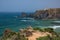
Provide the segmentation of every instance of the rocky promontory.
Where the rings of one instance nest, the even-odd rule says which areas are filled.
[[[28,15],[27,13],[23,12],[22,13],[21,17],[30,17],[36,19],[60,19],[60,8],[49,8],[47,9],[37,10],[33,13],[31,13]]]

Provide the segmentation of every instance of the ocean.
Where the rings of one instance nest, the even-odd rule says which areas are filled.
[[[20,30],[18,29],[29,27],[27,26],[37,27],[44,28],[51,27],[49,28],[54,28],[56,32],[60,32],[60,24],[56,25],[58,24],[53,24],[50,22],[56,21],[60,21],[60,20],[36,20],[32,18],[33,19],[29,18],[29,20],[28,20],[18,17],[19,16],[22,14],[17,12],[15,13],[12,12],[8,13],[4,12],[2,13],[1,11],[0,16],[0,35],[1,37],[3,33],[6,28],[8,28],[12,30],[13,31],[14,31],[18,32]]]

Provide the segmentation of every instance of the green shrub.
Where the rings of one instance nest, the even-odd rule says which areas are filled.
[[[42,31],[44,30],[38,27],[37,27],[32,29]]]
[[[35,40],[60,40],[60,37],[55,36],[57,37],[50,37],[49,35],[47,36],[38,38]]]
[[[37,38],[37,40],[50,40],[50,37],[46,36],[44,37]]]
[[[53,31],[54,33],[54,29],[52,28],[44,28],[44,31],[52,33]]]

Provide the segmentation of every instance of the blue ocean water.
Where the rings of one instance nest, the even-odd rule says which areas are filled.
[[[21,15],[21,13],[15,13],[9,12],[11,13],[0,13],[0,36],[1,36],[6,28],[8,28],[14,31],[19,31],[19,29],[29,27],[27,26],[38,27],[42,27],[40,28],[49,27],[53,27],[54,25],[50,23],[55,20],[33,20],[35,19],[27,20],[22,19],[19,17],[17,17]]]

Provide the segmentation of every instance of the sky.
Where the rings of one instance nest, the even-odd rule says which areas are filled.
[[[0,12],[33,12],[37,10],[48,8],[60,8],[60,0],[0,0]]]

